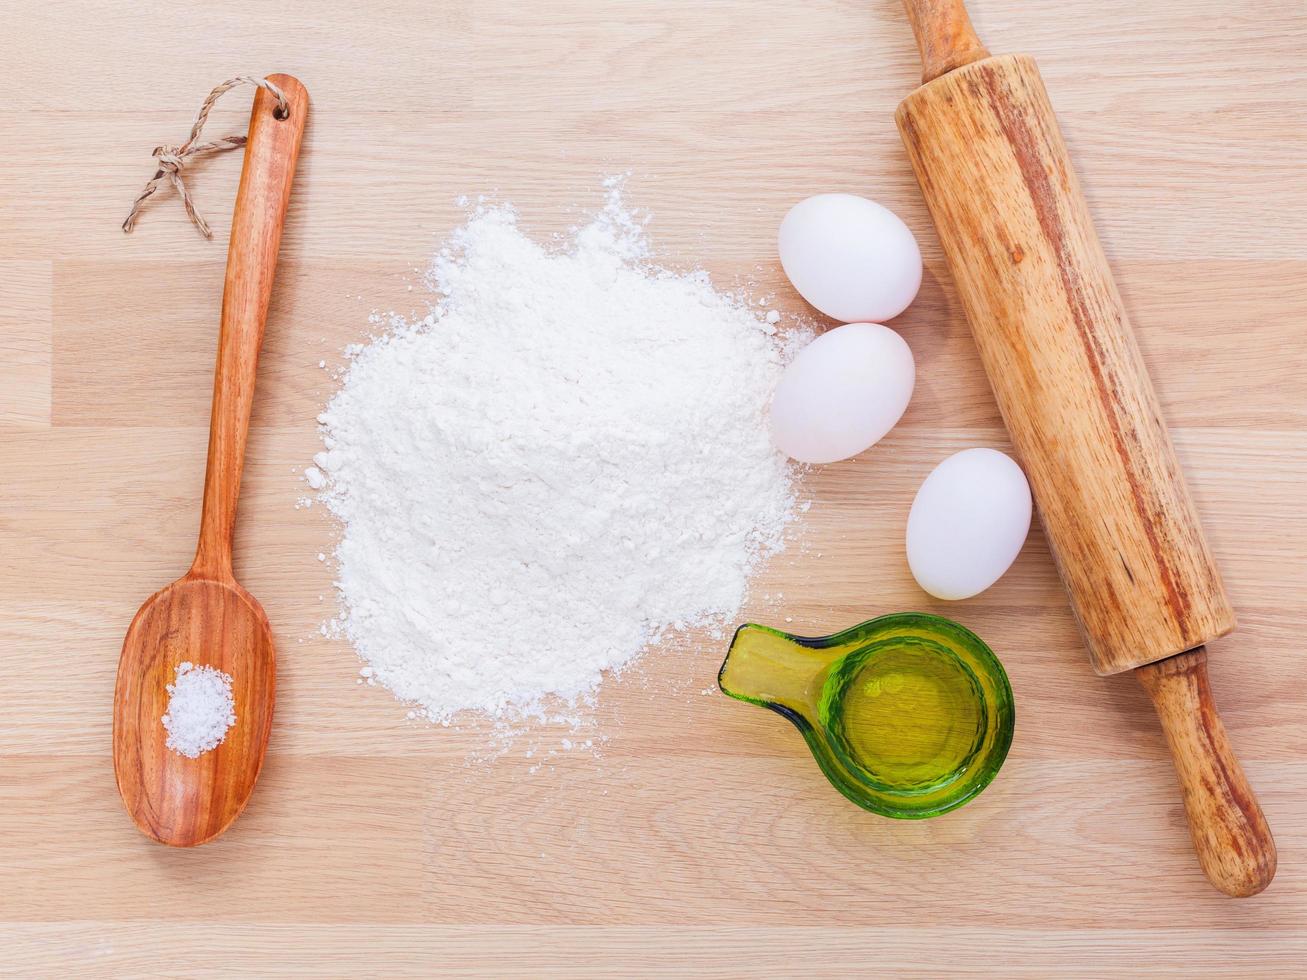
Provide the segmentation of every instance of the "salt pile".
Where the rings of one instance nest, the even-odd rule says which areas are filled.
[[[161,720],[168,734],[166,744],[169,749],[191,758],[196,758],[221,744],[231,726],[236,722],[231,676],[212,667],[183,662],[176,667],[174,683],[167,685],[169,700],[166,711]]]

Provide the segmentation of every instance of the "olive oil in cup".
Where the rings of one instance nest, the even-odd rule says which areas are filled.
[[[955,622],[928,614],[904,613],[884,616],[828,637],[806,638],[751,624],[739,628],[720,672],[719,684],[726,695],[779,712],[797,726],[829,781],[847,798],[873,812],[896,818],[923,818],[949,812],[977,796],[993,779],[1005,759],[1014,731],[1014,704],[1005,669],[981,639]]]

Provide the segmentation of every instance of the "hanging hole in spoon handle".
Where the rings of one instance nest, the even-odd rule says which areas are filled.
[[[963,65],[989,57],[990,53],[981,42],[974,29],[962,0],[902,0],[916,38],[923,66],[922,83],[927,83]]]
[[[284,94],[287,114],[284,120],[277,120],[278,100],[274,94],[261,87],[255,94],[245,155],[232,223],[224,287],[218,356],[211,417],[208,469],[205,480],[200,537],[192,573],[205,577],[231,578],[231,545],[259,356],[273,283],[281,235],[309,106],[307,91],[297,79],[283,73],[266,76]]]
[[[1263,891],[1276,874],[1277,855],[1275,843],[1260,807],[1233,752],[1211,694],[1205,648],[1201,646],[1182,654],[1136,668],[1135,674],[1153,702],[1167,740],[1181,787],[1192,838],[1203,870],[1214,886],[1231,897],[1249,897]]]

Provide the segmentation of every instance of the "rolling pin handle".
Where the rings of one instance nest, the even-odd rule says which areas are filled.
[[[1274,877],[1277,860],[1276,847],[1264,815],[1231,748],[1210,691],[1205,648],[1201,646],[1187,652],[1135,669],[1138,679],[1151,698],[1165,734],[1180,783],[1192,838],[1202,867],[1210,881],[1225,894],[1235,897],[1249,897],[1262,891]]]
[[[989,57],[990,53],[981,42],[972,25],[963,0],[902,0],[912,26],[920,52],[923,68],[922,79],[923,85],[961,66]]]

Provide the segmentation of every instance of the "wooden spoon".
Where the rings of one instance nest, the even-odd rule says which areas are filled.
[[[268,619],[258,602],[236,582],[232,569],[232,539],[256,375],[282,229],[308,108],[307,92],[295,78],[285,75],[267,76],[284,93],[289,110],[279,119],[276,97],[261,87],[255,96],[229,244],[199,541],[193,565],[184,577],[151,596],[139,610],[127,631],[117,676],[114,719],[114,765],[118,789],[134,822],[148,837],[173,846],[195,846],[219,836],[243,810],[261,769],[273,715],[275,684],[275,653]],[[231,676],[236,718],[222,745],[193,759],[167,748],[162,720],[177,665],[185,661],[211,666]]]

